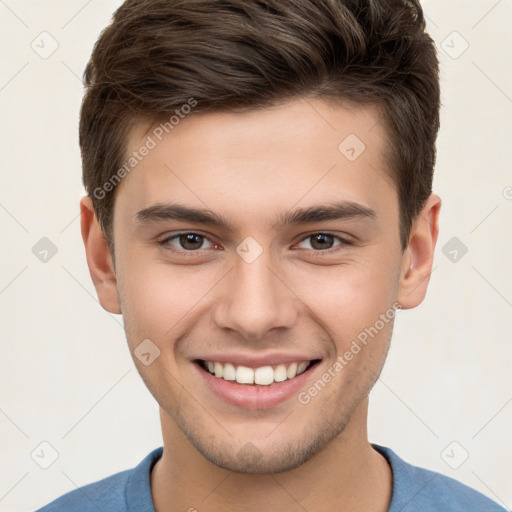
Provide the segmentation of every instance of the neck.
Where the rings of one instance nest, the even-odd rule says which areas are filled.
[[[172,420],[165,413],[161,413],[164,444],[163,455],[153,468],[151,476],[151,491],[156,512],[195,511],[208,510],[212,512],[235,510],[242,512],[258,510],[300,512],[357,511],[386,512],[391,501],[392,473],[385,459],[371,447],[367,438],[366,423],[368,402],[366,399],[356,411],[343,431],[320,452],[300,466],[292,470],[273,474],[257,474],[237,473],[218,467],[206,459],[194,448]]]

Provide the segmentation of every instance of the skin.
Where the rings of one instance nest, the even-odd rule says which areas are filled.
[[[298,511],[362,510],[385,512],[391,499],[392,474],[384,458],[369,445],[366,428],[369,393],[384,364],[392,333],[392,320],[305,406],[294,396],[271,408],[250,410],[232,405],[213,394],[198,377],[193,360],[206,353],[241,353],[246,354],[297,353],[321,359],[307,379],[306,391],[346,352],[357,335],[377,321],[396,301],[404,309],[416,307],[424,299],[432,266],[441,200],[433,193],[412,226],[407,250],[400,247],[398,196],[384,157],[387,140],[377,107],[336,105],[309,97],[252,113],[213,113],[190,115],[171,131],[118,186],[114,214],[115,265],[89,198],[81,200],[82,233],[90,272],[103,308],[112,313],[122,313],[131,354],[144,339],[151,339],[161,353],[148,367],[134,357],[136,367],[159,405],[165,452],[151,473],[151,488],[156,512],[179,510]],[[279,213],[341,201],[352,201],[375,211],[373,218],[347,218],[273,227]],[[137,222],[136,213],[158,203],[173,203],[213,211],[231,222],[233,230],[188,221],[168,220],[146,223]],[[337,148],[348,134],[355,134],[367,147],[352,163]],[[248,235],[255,239],[264,252],[249,264],[235,250]],[[142,145],[153,126],[141,121],[130,134],[129,153]],[[203,234],[194,247],[180,245],[179,237],[163,245],[158,243],[182,231]],[[322,250],[313,235],[326,232],[335,235]],[[337,235],[353,243],[343,244]]]

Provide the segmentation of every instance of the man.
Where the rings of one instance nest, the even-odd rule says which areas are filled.
[[[449,478],[405,463],[391,449],[369,444],[366,427],[369,392],[379,376],[388,351],[396,310],[417,307],[425,297],[438,233],[440,198],[431,191],[439,122],[439,76],[434,43],[425,32],[424,16],[417,0],[127,0],[116,12],[112,23],[100,36],[85,73],[87,89],[81,110],[80,139],[87,196],[81,200],[82,233],[90,272],[103,308],[123,316],[128,344],[139,373],[159,404],[164,446],[153,451],[136,467],[69,493],[40,511],[310,511],[498,511],[503,509],[477,492]]]

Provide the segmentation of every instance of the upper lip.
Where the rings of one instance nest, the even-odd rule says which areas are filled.
[[[231,363],[237,366],[244,366],[252,368],[256,368],[269,365],[287,364],[297,362],[318,360],[322,358],[315,356],[310,356],[302,354],[276,353],[265,354],[263,355],[232,353],[227,354],[212,354],[204,355],[195,359],[195,360],[199,360],[223,363]]]

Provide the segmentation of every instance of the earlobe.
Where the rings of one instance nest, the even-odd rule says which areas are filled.
[[[80,202],[81,220],[81,231],[86,253],[87,262],[92,280],[94,284],[100,303],[105,310],[111,313],[117,314],[121,313],[114,266],[111,253],[106,239],[97,219],[93,206],[91,198],[87,196],[82,198]]]
[[[419,215],[413,222],[409,239],[409,243],[403,255],[398,297],[397,299],[403,309],[409,309],[418,306],[424,299],[427,290],[433,263],[434,253],[439,231],[439,217],[441,202],[439,196],[432,194],[428,199]]]

